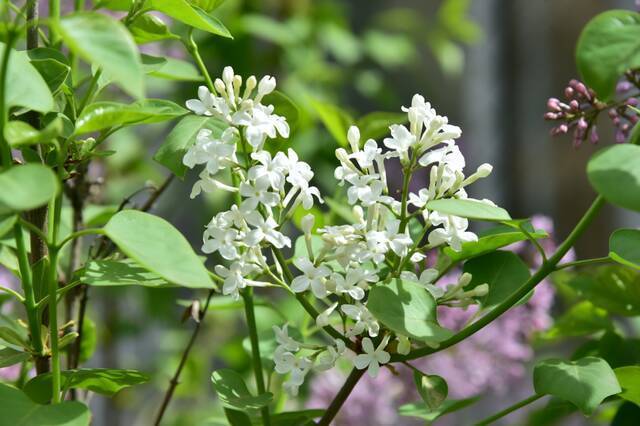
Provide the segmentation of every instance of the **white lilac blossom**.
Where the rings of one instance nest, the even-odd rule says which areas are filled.
[[[362,340],[362,345],[363,353],[356,356],[353,361],[355,367],[361,370],[367,368],[367,373],[374,378],[378,375],[380,365],[388,363],[390,359],[390,354],[384,350],[389,342],[390,335],[386,335],[375,349],[373,343],[370,338],[366,337]]]
[[[408,125],[394,124],[389,127],[389,135],[381,143],[373,139],[361,140],[361,131],[353,125],[347,131],[348,146],[336,150],[337,167],[334,174],[340,185],[346,186],[346,199],[352,214],[345,224],[332,224],[314,230],[314,216],[306,215],[298,224],[303,233],[305,255],[295,254],[292,269],[275,254],[292,246],[290,238],[284,232],[284,226],[300,209],[309,210],[324,202],[321,191],[311,183],[315,171],[293,149],[279,150],[274,138],[289,138],[289,123],[267,101],[277,85],[275,78],[268,75],[259,80],[252,76],[244,80],[227,66],[213,88],[199,87],[198,98],[187,101],[187,107],[196,114],[216,120],[217,131],[202,129],[182,160],[188,168],[203,167],[192,190],[192,196],[219,190],[235,193],[236,205],[214,217],[204,230],[202,252],[224,259],[214,270],[224,282],[222,292],[237,298],[246,286],[280,285],[301,298],[311,293],[326,310],[315,315],[317,327],[333,329],[331,344],[325,345],[306,345],[289,337],[286,326],[274,329],[278,346],[274,355],[277,373],[289,375],[284,387],[295,395],[310,369],[326,370],[332,368],[340,357],[351,360],[357,368],[367,368],[374,377],[380,365],[388,362],[390,353],[385,350],[391,338],[398,342],[392,349],[399,353],[407,353],[413,345],[410,338],[384,330],[367,307],[368,293],[373,286],[384,285],[394,277],[419,284],[440,303],[449,306],[469,306],[487,288],[479,285],[471,292],[463,290],[466,274],[452,288],[444,289],[436,283],[441,271],[423,268],[429,248],[446,247],[459,251],[464,243],[477,240],[476,235],[468,230],[468,219],[429,210],[429,202],[437,199],[468,199],[466,187],[491,172],[491,166],[483,165],[467,177],[464,173],[466,162],[455,141],[462,133],[418,94],[414,96],[410,107],[401,108],[407,113]],[[398,158],[406,185],[400,194],[389,188],[387,167],[397,168]],[[429,178],[422,187],[409,192],[409,184],[420,168]],[[372,342],[383,330],[384,337],[375,348]],[[362,349],[354,355],[351,350],[361,345]]]

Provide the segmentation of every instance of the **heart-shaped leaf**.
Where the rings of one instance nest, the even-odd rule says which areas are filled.
[[[213,284],[206,268],[183,235],[168,222],[162,218],[143,212],[132,210],[125,210],[118,213],[111,218],[104,228],[105,233],[118,247],[121,251],[134,260],[140,265],[172,283],[182,286],[194,288],[212,288]]]
[[[244,381],[240,375],[234,371],[229,369],[222,369],[213,372],[211,378],[215,390],[223,406],[230,409],[243,411],[246,410],[253,410],[261,408],[268,405],[273,399],[273,394],[268,392],[255,396],[250,393]]]
[[[0,413],[2,413],[2,424],[17,426],[30,426],[34,425],[43,426],[88,426],[90,422],[90,411],[84,404],[74,401],[64,401],[58,404],[52,405],[40,405],[30,400],[24,393],[19,390],[4,384],[0,383]]]
[[[125,104],[113,102],[97,102],[90,105],[85,109],[77,121],[75,134],[80,134],[87,133],[111,127],[154,123],[169,120],[187,114],[187,110],[172,102],[159,99],[146,99],[129,104]]]
[[[587,415],[591,414],[606,397],[617,394],[622,391],[614,372],[605,360],[597,357],[586,357],[576,361],[566,361],[558,359],[550,359],[537,364],[533,372],[534,387],[537,394],[551,395],[570,402],[577,406],[581,411]]]
[[[418,391],[418,392],[429,409],[434,410],[441,406],[444,401],[445,401],[448,394],[448,386],[445,380],[441,377],[437,375],[424,375],[414,370],[414,382]]]
[[[609,256],[617,262],[640,270],[640,230],[636,229],[619,229],[612,234],[609,241]]]
[[[88,390],[103,395],[111,397],[123,389],[129,387],[145,383],[149,381],[149,377],[141,372],[133,370],[103,369],[98,368],[94,369],[89,369],[67,370],[61,372],[61,390],[65,391],[72,388]],[[24,385],[23,390],[32,400],[38,403],[45,404],[51,400],[51,392],[52,388],[51,379],[51,373],[45,373],[37,376],[30,380]]]
[[[481,298],[482,305],[486,308],[496,306],[506,299],[528,280],[530,276],[529,269],[522,259],[512,252],[502,251],[496,251],[472,259],[466,262],[464,266],[464,271],[472,274],[472,280],[465,289],[469,290],[477,286],[485,283],[489,285],[489,291],[486,296]]]
[[[437,321],[436,314],[437,304],[433,297],[425,288],[416,284],[396,279],[387,285],[379,284],[372,288],[369,294],[367,305],[368,310],[385,326],[397,333],[418,340],[434,344],[445,340],[453,335],[451,331],[440,326]]]
[[[595,154],[590,160],[587,167],[588,179],[595,190],[611,203],[630,210],[640,211],[640,156],[640,146],[627,144],[622,144],[606,148]]]
[[[30,210],[48,203],[58,193],[59,187],[57,178],[51,169],[41,164],[27,164],[20,166],[15,166],[0,174],[0,212]]]
[[[142,66],[138,49],[131,35],[124,25],[116,19],[101,13],[91,12],[80,12],[64,16],[56,23],[52,21],[63,40],[72,51],[92,65],[102,68],[104,74],[121,86],[127,93],[136,98],[144,98],[144,83]]]
[[[20,106],[41,112],[47,112],[53,110],[54,106],[54,101],[50,90],[45,81],[35,67],[30,63],[28,55],[25,51],[20,51],[12,50],[9,61],[6,80],[10,83],[6,85],[5,102],[7,108],[15,106]],[[0,42],[0,58],[4,53],[6,45]]]
[[[586,84],[595,90],[599,98],[606,100],[612,96],[615,90],[616,83],[626,70],[640,66],[640,14],[629,10],[610,10],[598,15],[589,22],[582,31],[576,47],[576,60],[578,69]]]

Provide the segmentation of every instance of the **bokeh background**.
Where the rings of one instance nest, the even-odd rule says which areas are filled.
[[[398,111],[416,92],[424,95],[439,112],[464,129],[461,144],[471,170],[485,161],[494,165],[493,176],[474,185],[472,196],[490,198],[519,218],[542,214],[552,219],[557,239],[565,236],[594,197],[583,170],[592,152],[613,142],[611,126],[602,117],[600,144],[573,148],[569,137],[549,137],[550,124],[542,119],[549,96],[560,96],[569,79],[576,77],[573,50],[581,28],[591,17],[608,8],[637,8],[632,0],[228,0],[215,13],[236,37],[233,41],[198,33],[203,58],[213,76],[219,74],[225,65],[232,65],[238,74],[275,75],[280,88],[298,104],[302,115],[289,143],[316,169],[315,183],[327,195],[336,190],[333,177],[335,141],[319,119],[313,99],[339,105],[356,118],[373,111]],[[90,366],[143,369],[154,377],[152,383],[122,392],[112,400],[94,397],[95,425],[150,425],[194,323],[181,320],[188,301],[201,295],[177,290],[127,288],[90,291],[89,317],[96,326],[96,347]],[[244,326],[239,305],[224,299],[215,299],[166,417],[165,425],[212,425],[222,418],[209,379],[212,369],[226,366],[249,373],[249,358],[243,346]],[[96,187],[94,203],[115,204],[151,182],[160,184],[169,173],[150,159],[172,125],[151,125],[136,133],[124,130],[111,137],[110,146],[118,152],[93,171],[105,183]],[[202,229],[216,211],[225,207],[226,198],[213,196],[188,199],[195,174],[174,182],[158,203],[154,212],[170,220],[199,248]],[[530,366],[535,357],[570,353],[572,348],[540,343],[527,334],[527,346],[532,352],[517,362],[523,371],[498,385],[479,389],[485,400],[443,424],[465,424],[531,393]],[[640,225],[639,215],[608,208],[576,248],[578,257],[605,256],[608,236],[615,227]],[[381,391],[360,392],[353,409],[382,407],[398,395],[411,394],[410,384],[388,377]],[[181,103],[195,96],[198,83],[148,79],[151,96]],[[269,324],[295,320],[301,315],[297,307],[285,299],[276,299],[277,311],[258,306],[259,323],[268,331]],[[320,398],[342,384],[339,374],[322,381],[310,381],[300,400],[281,403],[304,408],[306,397]],[[366,410],[339,425],[413,424],[407,418],[391,420],[370,416]],[[148,54],[186,59],[186,53],[178,42],[145,45]],[[498,356],[478,365],[490,375],[502,373]],[[563,308],[550,295],[540,315],[547,317]],[[598,416],[589,420],[575,417],[560,424],[601,424]],[[445,377],[456,372],[433,371]],[[461,360],[476,358],[471,351]],[[520,321],[533,321],[532,317],[523,316]],[[453,362],[442,367],[456,369]]]

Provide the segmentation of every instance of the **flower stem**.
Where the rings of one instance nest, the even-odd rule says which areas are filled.
[[[599,263],[607,263],[613,260],[608,256],[604,257],[580,260],[569,262],[564,263],[557,265],[555,269],[559,270],[571,267],[580,266]]]
[[[502,418],[515,411],[536,401],[545,395],[541,395],[535,394],[523,400],[518,402],[511,406],[497,413],[482,420],[475,424],[475,426],[486,426]]]
[[[243,301],[244,299],[245,312],[251,345],[252,355],[252,360],[257,390],[259,394],[263,394],[266,390],[264,380],[257,330],[253,300],[253,287],[247,287],[242,293]],[[263,424],[266,426],[270,425],[269,407],[266,406],[261,409]]]
[[[58,239],[62,202],[62,195],[60,194],[53,199],[49,208],[49,240],[50,244],[49,249],[49,263],[47,273],[47,278],[49,298],[49,305],[48,309],[49,315],[51,361],[52,383],[52,403],[60,403],[60,357],[58,340],[57,307],[57,292],[58,288],[57,269],[59,254],[59,248],[56,244]]]
[[[327,409],[317,425],[320,426],[328,426],[335,417],[365,371],[366,370],[360,370],[353,368],[342,387]]]
[[[400,362],[418,358],[443,350],[458,343],[477,332],[496,319],[517,303],[531,291],[545,278],[554,271],[558,263],[571,248],[577,240],[585,231],[594,219],[605,203],[603,196],[598,196],[580,220],[574,229],[558,248],[556,252],[544,263],[537,272],[533,275],[519,288],[500,304],[477,321],[463,329],[450,338],[441,343],[437,348],[428,347],[424,347],[411,352],[407,355],[403,356],[396,354],[392,356],[391,362]]]
[[[212,93],[216,93],[214,85],[212,80],[199,52],[199,49],[193,37],[193,29],[190,29],[188,36],[188,41],[182,40],[186,48],[190,53],[196,62],[197,65],[204,77],[207,85],[209,89]]]

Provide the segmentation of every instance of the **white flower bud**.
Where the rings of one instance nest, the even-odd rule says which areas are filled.
[[[489,290],[489,285],[485,283],[482,284],[477,286],[468,294],[478,297],[482,297],[488,294]]]
[[[460,288],[467,286],[471,281],[472,280],[472,276],[470,273],[466,272],[462,274],[462,275],[459,279],[457,287]]]
[[[360,132],[358,127],[356,126],[351,126],[348,131],[347,136],[347,138],[351,146],[352,152],[357,153],[359,150]]]
[[[425,259],[426,257],[427,256],[422,253],[418,252],[416,252],[411,255],[410,260],[413,263],[417,263]]]
[[[307,214],[302,218],[301,223],[301,230],[305,233],[303,234],[308,235],[310,234],[315,222],[315,216],[311,214]]]
[[[402,355],[406,355],[410,352],[411,346],[411,344],[409,338],[405,336],[399,335],[397,337],[398,344],[397,345],[397,350],[396,348],[397,353]]]
[[[219,79],[219,78],[215,80],[214,85],[215,89],[222,95],[220,96],[226,97],[226,87],[224,83],[221,79]]]
[[[245,83],[245,88],[244,92],[243,97],[244,100],[248,99],[251,95],[252,91],[253,91],[257,84],[257,82],[256,77],[252,75],[253,76],[248,77]]]
[[[238,75],[235,75],[233,79],[233,84],[234,94],[236,98],[239,96],[241,87],[242,85],[242,77]]]
[[[276,81],[275,77],[269,76],[268,75],[263,77],[260,81],[258,85],[258,94],[255,100],[259,101],[262,97],[267,95],[274,91],[276,86]]]
[[[480,178],[484,178],[490,175],[492,171],[493,167],[493,166],[487,163],[483,163],[485,164],[480,165],[477,170],[476,173]]]
[[[230,85],[232,84],[234,77],[234,71],[232,67],[230,66],[226,66],[223,70],[222,76],[222,80],[223,80],[225,84]]]

